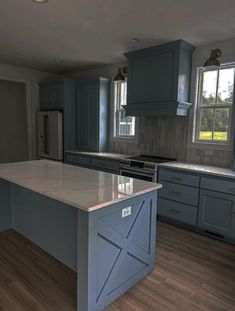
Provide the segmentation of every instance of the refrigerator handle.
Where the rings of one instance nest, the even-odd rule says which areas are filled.
[[[49,154],[49,116],[47,115],[45,115],[43,116],[44,122],[43,121],[44,127],[44,150],[45,154]]]

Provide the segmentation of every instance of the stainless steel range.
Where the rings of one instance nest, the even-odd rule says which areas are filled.
[[[174,161],[177,159],[159,157],[155,156],[143,155],[138,155],[140,156],[136,156],[125,159],[120,160],[120,175],[136,178],[145,180],[153,182],[157,182],[157,168],[160,163]]]

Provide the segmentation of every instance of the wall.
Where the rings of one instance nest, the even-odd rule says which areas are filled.
[[[24,161],[28,160],[28,154],[27,131],[27,118],[26,95],[26,85],[21,82],[15,82],[3,80],[0,80],[0,101],[1,105],[4,109],[4,113],[0,113],[0,156],[0,163],[12,162],[19,161]]]
[[[59,77],[57,75],[48,73],[46,72],[42,72],[21,67],[13,66],[5,64],[0,64],[0,79],[3,80],[21,82],[26,84],[26,92],[27,112],[28,144],[28,149],[29,159],[35,159],[36,157],[36,113],[39,109],[39,88],[38,83],[43,80]],[[1,106],[1,113],[4,113],[4,106],[2,102],[0,102]]]
[[[138,130],[138,141],[125,141],[110,139],[109,151],[131,154],[141,153],[158,155],[168,157],[176,158],[181,161],[185,161],[203,164],[214,165],[225,167],[230,167],[232,160],[232,150],[214,150],[210,147],[204,148],[200,148],[192,143],[192,135],[193,113],[194,107],[191,107],[189,117],[184,118],[178,117],[143,117],[139,119]],[[230,62],[235,61],[235,38],[232,39],[198,47],[196,49],[193,55],[192,71],[191,101],[194,105],[195,89],[196,68],[203,65],[205,61],[210,56],[211,49],[219,47],[223,50],[222,62]],[[73,78],[84,79],[95,78],[101,76],[112,78],[116,75],[119,67],[123,67],[126,63],[121,63],[85,71],[81,71],[69,76]]]

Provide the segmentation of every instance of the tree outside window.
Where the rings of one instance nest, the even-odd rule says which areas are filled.
[[[202,142],[224,144],[228,144],[230,140],[232,116],[232,109],[234,97],[234,89],[235,65],[231,66],[222,66],[218,69],[209,69],[200,68],[198,74],[198,86],[197,101],[194,140],[196,142]]]

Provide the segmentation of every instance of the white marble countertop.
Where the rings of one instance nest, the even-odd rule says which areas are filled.
[[[107,206],[116,202],[125,200],[132,197],[155,190],[160,189],[162,185],[154,183],[117,175],[75,166],[48,160],[31,161],[2,164],[0,164],[0,178],[16,184],[46,196],[57,200],[77,208],[90,212]]]
[[[161,167],[170,168],[180,170],[192,171],[194,172],[206,174],[213,175],[220,177],[235,178],[235,171],[231,170],[232,169],[221,168],[219,167],[202,165],[189,163],[179,162],[168,162],[158,165]]]
[[[123,159],[131,157],[133,155],[122,154],[107,152],[88,152],[76,150],[67,150],[65,151],[66,153],[82,155],[87,156],[98,157],[102,157],[112,159]]]

